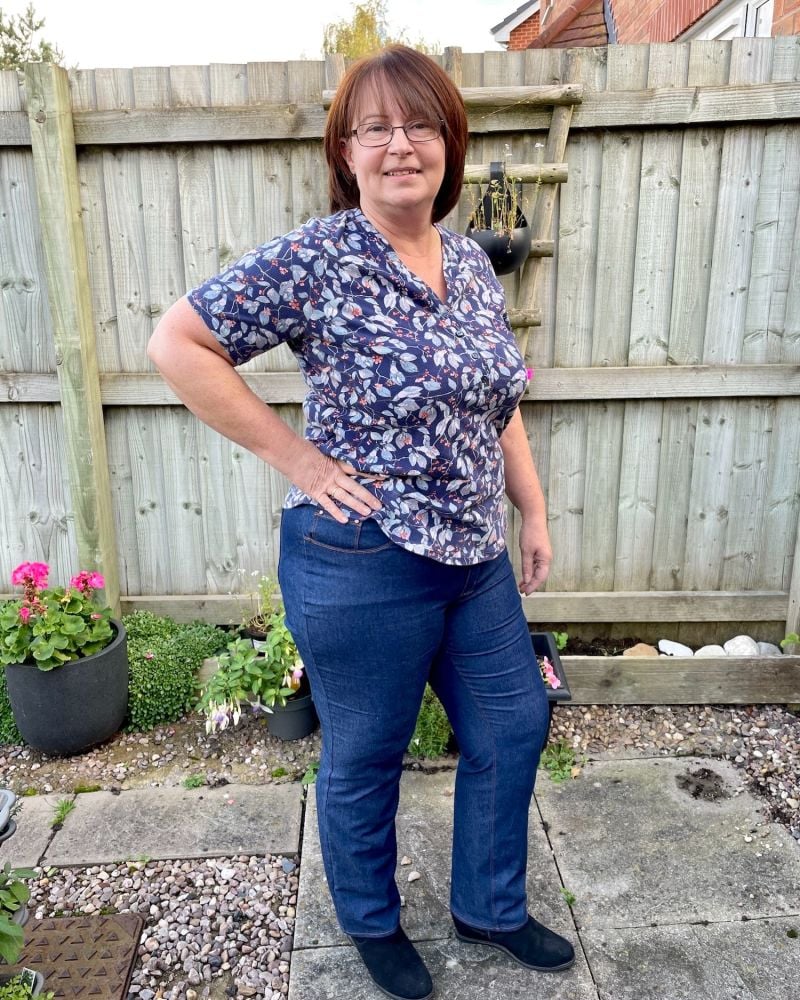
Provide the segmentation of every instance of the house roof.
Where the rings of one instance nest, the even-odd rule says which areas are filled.
[[[497,41],[508,40],[508,36],[512,30],[529,17],[533,15],[540,7],[540,0],[529,0],[529,2],[523,4],[501,22],[490,29],[490,31],[494,36],[502,32],[504,38]]]
[[[530,44],[529,48],[541,48],[546,47],[566,29],[594,0],[572,0],[553,21],[549,22],[541,31],[538,37]],[[606,6],[604,2],[604,12]]]

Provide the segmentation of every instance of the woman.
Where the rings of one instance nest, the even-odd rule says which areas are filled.
[[[456,784],[450,909],[459,939],[499,947],[526,967],[548,971],[566,968],[575,960],[571,944],[528,917],[525,890],[528,810],[547,719],[547,703],[518,593],[530,594],[546,579],[551,559],[543,498],[517,404],[527,376],[505,316],[503,291],[479,247],[436,224],[457,204],[462,184],[468,125],[460,93],[429,57],[396,45],[348,70],[330,110],[325,137],[332,213],[254,250],[171,306],[154,333],[148,353],[178,395],[198,417],[284,473],[293,484],[283,511],[279,576],[288,622],[306,667],[322,725],[323,753],[316,785],[322,853],[336,913],[377,985],[389,996],[414,1000],[433,995],[430,975],[400,926],[394,825],[403,755],[412,733],[427,680],[446,708],[461,748]],[[300,439],[234,373],[234,366],[284,341],[291,346],[308,386],[305,439]],[[505,545],[504,489],[521,514],[522,579],[516,587]]]

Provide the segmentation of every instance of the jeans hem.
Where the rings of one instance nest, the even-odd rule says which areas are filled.
[[[511,933],[520,930],[526,926],[529,918],[527,914],[525,920],[520,924],[512,928],[484,927],[461,915],[451,907],[450,909],[451,915],[455,917],[461,922],[476,930],[479,930],[488,933]]]

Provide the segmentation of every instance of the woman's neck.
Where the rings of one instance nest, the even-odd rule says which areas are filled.
[[[391,246],[401,257],[418,258],[428,258],[439,251],[440,237],[429,217],[414,217],[411,213],[401,220],[378,215],[367,209],[362,208],[362,212],[368,220],[384,237]]]

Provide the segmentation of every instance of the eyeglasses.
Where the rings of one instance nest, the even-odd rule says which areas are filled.
[[[402,125],[394,126],[379,122],[372,122],[363,124],[352,130],[350,134],[356,136],[359,144],[365,147],[380,147],[390,143],[397,129],[402,129],[409,141],[416,143],[431,141],[441,136],[443,127],[445,123],[441,120],[418,119],[406,123]]]

